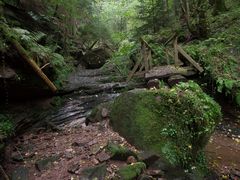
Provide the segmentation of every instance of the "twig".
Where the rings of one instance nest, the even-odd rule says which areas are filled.
[[[0,170],[3,175],[5,179],[6,180],[10,180],[10,179],[4,170],[1,164],[0,166]]]

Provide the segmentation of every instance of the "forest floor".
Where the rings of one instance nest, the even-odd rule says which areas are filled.
[[[126,160],[122,161],[112,160],[110,156],[105,150],[109,142],[112,142],[128,148],[134,151],[138,151],[117,133],[114,132],[108,124],[109,119],[86,126],[85,121],[89,110],[98,104],[103,102],[112,100],[117,94],[112,87],[107,84],[102,85],[104,93],[95,92],[94,89],[99,87],[95,79],[100,75],[92,73],[96,71],[81,71],[82,74],[74,75],[76,83],[71,84],[71,88],[78,84],[89,87],[87,92],[91,92],[91,95],[86,95],[86,93],[74,94],[65,97],[59,108],[52,109],[52,100],[44,100],[22,104],[14,104],[12,111],[16,113],[16,117],[22,125],[20,129],[25,131],[21,136],[17,136],[11,140],[6,148],[5,159],[3,166],[5,171],[13,180],[21,179],[40,180],[68,180],[81,179],[82,173],[90,168],[101,168],[105,165],[105,170],[96,170],[100,176],[106,172],[108,180],[115,176],[118,169],[128,163]],[[224,120],[217,128],[206,147],[206,153],[209,164],[209,168],[215,172],[222,179],[240,179],[240,160],[239,156],[240,152],[240,112],[236,111],[232,111],[232,107],[224,108]],[[40,128],[42,122],[50,121],[60,126],[60,129],[53,129],[45,124],[45,128]],[[29,122],[37,124],[40,127],[29,128]],[[79,83],[79,77],[85,77],[84,81],[93,83]],[[145,172],[146,174],[157,173],[149,169]],[[40,112],[36,107],[41,107],[44,113]],[[105,93],[111,89],[111,94]],[[56,122],[64,122],[64,124],[59,124]],[[33,112],[32,107],[35,107],[35,111]],[[90,82],[88,77],[93,80]]]
[[[55,132],[48,130],[39,129],[34,132],[28,132],[19,137],[14,138],[11,143],[7,146],[5,154],[6,159],[4,166],[8,175],[15,178],[28,176],[30,180],[39,180],[52,179],[56,180],[69,179],[78,179],[82,177],[81,173],[84,169],[105,163],[107,164],[106,172],[108,179],[110,179],[115,176],[116,171],[121,167],[128,163],[125,161],[117,161],[111,160],[109,155],[104,150],[109,142],[113,142],[129,148],[134,151],[137,151],[136,148],[127,143],[125,139],[120,136],[111,129],[108,124],[108,120],[88,125],[79,124],[79,126],[69,127],[68,125],[61,130]],[[240,124],[235,122],[230,123],[226,123],[227,117],[225,117],[225,121],[222,122],[212,136],[206,148],[206,152],[210,168],[222,179],[231,179],[235,180],[240,178],[240,161],[239,157],[240,151]]]

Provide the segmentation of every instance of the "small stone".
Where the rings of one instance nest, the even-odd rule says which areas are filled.
[[[92,146],[90,151],[91,151],[90,155],[95,155],[101,150],[101,146],[98,144],[96,144]]]
[[[164,176],[164,172],[161,170],[148,169],[147,172],[148,175],[156,177],[163,177]]]
[[[11,180],[28,180],[29,176],[29,170],[25,167],[19,167],[13,171],[11,175]]]
[[[77,147],[81,147],[85,145],[85,143],[79,142],[74,142],[73,141],[72,146]]]
[[[97,159],[101,162],[103,162],[109,160],[111,157],[109,154],[104,151],[103,151],[97,155]]]
[[[107,118],[109,114],[109,112],[107,108],[102,108],[101,114],[102,118]]]
[[[145,174],[143,174],[139,176],[138,179],[139,180],[154,180],[153,177],[150,176]]]
[[[80,166],[79,164],[75,164],[71,166],[68,170],[68,172],[74,174],[79,170]]]
[[[159,81],[158,79],[151,79],[153,80],[149,80],[147,84],[147,88],[149,89],[154,88],[159,89],[160,86]]]
[[[135,157],[133,156],[129,156],[127,159],[127,164],[130,164],[138,162],[137,161]]]
[[[65,153],[64,157],[69,160],[73,158],[75,156],[70,152],[65,152]]]
[[[82,170],[80,174],[81,174],[80,179],[80,180],[93,179],[97,179],[101,180],[106,179],[107,167],[105,163],[104,163],[102,164],[101,164],[97,166],[86,168]]]
[[[40,171],[48,169],[51,164],[59,159],[59,156],[51,156],[53,157],[49,157],[42,159],[41,159],[37,161],[36,161],[35,165],[38,170]]]

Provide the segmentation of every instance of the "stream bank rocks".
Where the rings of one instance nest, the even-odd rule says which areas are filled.
[[[187,168],[195,167],[200,163],[199,158],[205,158],[202,154],[203,149],[207,143],[217,124],[221,118],[221,112],[220,107],[216,102],[203,92],[199,86],[193,82],[183,83],[171,89],[147,90],[134,90],[123,94],[116,98],[111,108],[110,117],[110,122],[112,127],[116,131],[130,143],[143,150],[150,150],[160,155],[172,165]]]

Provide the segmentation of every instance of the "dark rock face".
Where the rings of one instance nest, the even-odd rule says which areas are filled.
[[[205,146],[218,121],[220,120],[221,114],[219,105],[204,93],[198,85],[194,91],[178,86],[174,89],[169,90],[167,89],[151,90],[131,91],[123,94],[116,98],[111,110],[110,119],[112,127],[131,143],[141,149],[154,152],[160,155],[173,165],[185,167],[188,166],[197,161],[198,156]]]

